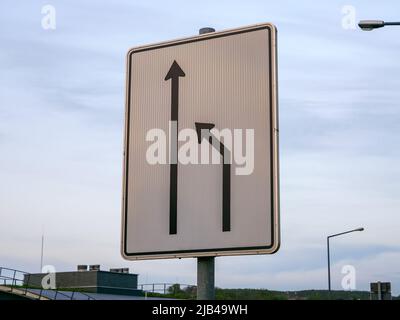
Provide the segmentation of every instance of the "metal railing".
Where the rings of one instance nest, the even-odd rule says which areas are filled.
[[[138,285],[138,289],[139,289],[146,293],[153,293],[165,295],[175,295],[180,292],[185,292],[189,295],[193,297],[196,297],[197,287],[196,285],[185,284],[171,283],[152,283],[148,284],[140,284]]]
[[[74,290],[68,291],[61,291],[57,289],[44,289],[43,286],[37,286],[37,282],[33,283],[29,281],[31,281],[31,274],[26,272],[10,268],[0,267],[0,285],[5,289],[9,289],[8,292],[18,294],[18,295],[28,297],[39,300],[77,300],[77,296],[79,295],[83,296],[86,300],[95,300],[94,298],[87,294],[83,292]]]

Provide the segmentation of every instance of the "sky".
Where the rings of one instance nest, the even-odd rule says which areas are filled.
[[[216,259],[216,286],[227,288],[264,288],[275,290],[327,289],[326,235],[363,226],[366,230],[331,240],[332,289],[342,289],[343,266],[352,265],[356,273],[356,289],[367,290],[372,281],[391,281],[394,295],[400,294],[400,166],[400,105],[399,27],[388,27],[366,33],[353,27],[351,18],[400,21],[400,3],[396,1],[333,1],[317,3],[313,1],[168,1],[72,1],[2,0],[0,14],[0,265],[30,272],[40,271],[41,235],[45,235],[44,262],[60,271],[75,270],[77,264],[101,264],[103,268],[126,267],[139,274],[139,283],[168,282],[196,284],[196,259],[130,262],[123,260],[120,253],[121,196],[126,51],[135,46],[195,35],[200,27],[209,26],[221,30],[270,21],[278,27],[279,113],[280,117],[281,247],[277,254],[265,256],[224,257]],[[56,29],[43,29],[41,8],[51,4],[56,10]]]

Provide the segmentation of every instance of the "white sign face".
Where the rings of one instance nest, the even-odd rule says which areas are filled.
[[[122,256],[128,260],[208,256],[275,253],[279,247],[278,127],[277,112],[276,29],[272,24],[260,24],[248,27],[203,35],[131,49],[127,56],[127,85],[122,219]]]

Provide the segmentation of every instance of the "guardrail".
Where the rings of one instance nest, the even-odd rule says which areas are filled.
[[[94,298],[80,291],[73,290],[71,291],[62,291],[55,289],[45,289],[42,287],[36,287],[29,284],[30,278],[30,274],[26,272],[10,268],[0,267],[0,285],[10,290],[8,292],[32,298],[36,297],[37,300],[77,300],[77,296],[80,295],[86,298],[86,300],[95,300]]]
[[[170,294],[174,295],[178,293],[180,291],[184,291],[194,297],[196,297],[197,287],[196,285],[185,284],[169,283],[151,283],[149,284],[140,284],[138,285],[138,289],[140,289],[146,293],[156,293],[165,295]]]

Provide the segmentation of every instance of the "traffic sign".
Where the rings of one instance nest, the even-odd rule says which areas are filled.
[[[277,77],[276,42],[276,28],[271,24],[259,24],[251,26],[155,44],[133,48],[127,53],[127,74],[122,215],[122,256],[128,260],[251,254],[269,254],[277,251],[280,244],[279,217]]]

